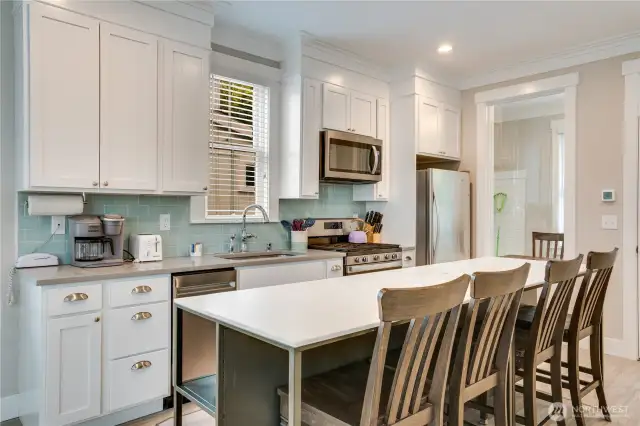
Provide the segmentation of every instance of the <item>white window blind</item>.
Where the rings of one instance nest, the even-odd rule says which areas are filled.
[[[209,186],[206,205],[206,217],[214,219],[239,217],[247,206],[256,203],[261,205],[269,212],[269,88],[251,83],[211,74],[210,79],[210,167]],[[256,215],[257,211],[251,210],[248,215]]]

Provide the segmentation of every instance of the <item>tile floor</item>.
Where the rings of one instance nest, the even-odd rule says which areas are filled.
[[[635,426],[640,425],[640,363],[620,358],[605,355],[605,376],[607,381],[605,387],[609,406],[617,408],[626,413],[612,416],[612,423],[606,423],[598,413],[596,418],[586,418],[586,426],[602,426],[606,425],[627,426]],[[205,413],[200,411],[193,404],[186,405],[183,426],[215,426],[213,419]],[[173,426],[172,410],[167,411],[128,423],[124,426]],[[538,406],[539,410],[539,421],[548,414],[548,404],[539,400]],[[478,424],[478,413],[470,409],[465,419],[472,423]],[[584,402],[592,407],[597,405],[597,400],[594,391],[585,398]],[[0,426],[22,426],[17,419],[0,423]],[[569,392],[565,390],[564,396],[569,406],[570,404]],[[575,425],[574,419],[567,419],[567,426]],[[580,355],[588,360],[588,353],[583,351]],[[517,402],[519,407],[523,407],[520,395]],[[494,425],[493,420],[489,418],[489,425]],[[540,384],[539,389],[544,390],[544,385]],[[521,409],[519,414],[524,414]]]

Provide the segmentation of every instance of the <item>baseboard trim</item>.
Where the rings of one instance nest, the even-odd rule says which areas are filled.
[[[0,398],[0,421],[4,421],[19,417],[19,394],[15,394]]]
[[[634,354],[630,354],[627,347],[622,339],[617,339],[605,337],[603,343],[604,349],[604,353],[608,355],[620,357],[628,359],[636,360]],[[580,348],[585,350],[589,350],[589,339],[583,339],[580,343]]]

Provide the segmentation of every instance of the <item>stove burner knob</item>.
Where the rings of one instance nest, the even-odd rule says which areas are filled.
[[[391,257],[390,256],[389,254],[385,254],[384,257],[385,260],[387,260]]]
[[[374,261],[378,261],[380,258],[380,256],[378,255],[374,255],[373,258]]]
[[[397,259],[397,253],[396,255],[395,253],[391,255],[392,259]]]
[[[367,257],[362,256],[364,257],[362,257],[362,262],[365,263],[368,261]]]
[[[359,263],[360,261],[361,260],[357,257],[354,258],[355,263]]]

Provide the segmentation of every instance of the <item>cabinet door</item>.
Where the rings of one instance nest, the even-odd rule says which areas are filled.
[[[113,25],[102,23],[100,44],[101,84],[101,97],[100,186],[116,189],[155,190],[157,186],[157,155],[158,149],[157,126],[157,85],[158,63],[157,58],[158,42],[155,37],[142,33]]]
[[[209,170],[209,51],[167,41],[164,44],[162,73],[163,77],[163,115],[162,182],[162,190],[169,191],[195,193],[206,192]]]
[[[418,126],[419,130],[418,137],[418,153],[423,154],[432,154],[443,155],[443,152],[440,148],[439,131],[439,104],[427,98],[418,97]]]
[[[351,93],[350,108],[350,125],[351,131],[355,133],[373,137],[376,137],[376,99],[371,96],[352,91]]]
[[[321,128],[322,104],[322,83],[316,80],[309,79],[305,79],[303,83],[302,115],[301,178],[301,196],[307,198],[318,198],[319,194],[319,132]]]
[[[47,331],[45,383],[45,397],[46,411],[44,424],[51,426],[60,426],[82,421],[101,414],[101,324],[99,314],[87,314],[48,320],[46,325]]]
[[[34,187],[91,188],[98,185],[99,171],[99,22],[93,19],[57,8],[33,2],[29,6],[30,31],[29,48],[29,129],[29,186]]]
[[[322,112],[322,122],[324,128],[342,131],[351,131],[349,115],[350,111],[350,90],[328,83],[323,83],[323,89]]]
[[[442,144],[441,149],[448,157],[460,158],[460,110],[454,107],[444,104],[441,107],[442,128],[441,135],[441,140]]]
[[[315,261],[313,262],[304,262],[284,264],[269,266],[238,268],[238,290],[301,282],[318,280],[326,278],[326,265],[325,261]]]

